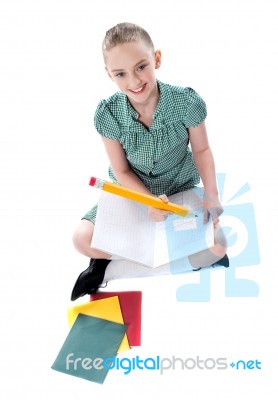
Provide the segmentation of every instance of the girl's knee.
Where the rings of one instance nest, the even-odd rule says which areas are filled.
[[[225,255],[227,251],[227,243],[225,239],[225,241],[221,240],[217,241],[214,247],[215,247],[215,253],[218,255],[219,259],[223,258]]]
[[[227,251],[227,240],[222,229],[218,223],[215,227],[215,238],[213,250],[213,253],[220,259],[224,257]]]
[[[218,225],[215,228],[215,245],[216,245],[223,248],[223,251],[226,252],[227,248],[227,240],[222,228]]]
[[[94,226],[90,221],[86,220],[82,220],[77,228],[73,234],[72,238],[74,246],[78,249],[91,244],[91,242],[93,234]]]
[[[220,258],[218,259],[222,259],[225,255],[227,251],[227,247],[225,246],[219,245],[221,244],[216,244],[214,248],[215,249],[214,253]]]

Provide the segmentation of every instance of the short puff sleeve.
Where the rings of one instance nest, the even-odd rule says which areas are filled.
[[[205,119],[207,115],[207,111],[205,102],[204,101],[192,88],[188,88],[187,97],[187,108],[185,116],[185,124],[186,128],[195,127],[202,123]]]
[[[117,120],[111,111],[106,101],[107,100],[101,100],[99,103],[95,112],[94,119],[94,123],[95,127],[98,132],[98,133],[107,138],[114,140],[119,140],[119,138],[121,134],[119,127],[118,121]]]

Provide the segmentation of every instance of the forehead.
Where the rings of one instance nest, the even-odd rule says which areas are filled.
[[[140,41],[126,43],[117,45],[108,51],[106,53],[106,66],[110,69],[122,69],[134,66],[137,63],[144,59],[149,60],[154,57],[154,51],[144,42],[140,40]]]

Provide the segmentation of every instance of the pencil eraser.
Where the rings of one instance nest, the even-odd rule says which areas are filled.
[[[89,184],[89,185],[94,186],[96,182],[96,178],[95,177],[91,177]]]

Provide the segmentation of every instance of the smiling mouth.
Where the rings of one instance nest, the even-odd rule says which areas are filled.
[[[135,90],[132,90],[130,89],[131,92],[135,94],[139,94],[142,93],[142,92],[145,88],[146,84],[143,85],[139,88]]]

